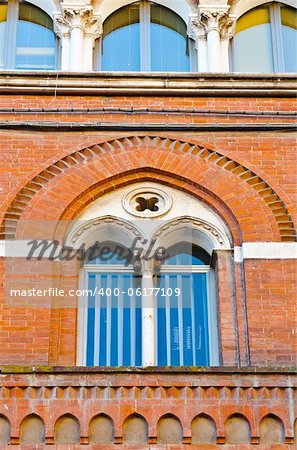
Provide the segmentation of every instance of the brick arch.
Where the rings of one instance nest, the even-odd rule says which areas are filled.
[[[141,182],[155,182],[178,189],[195,197],[212,208],[225,222],[233,237],[234,245],[239,245],[242,241],[241,231],[236,218],[230,208],[213,193],[193,182],[183,177],[170,173],[170,174],[159,169],[148,167],[136,171],[131,170],[106,179],[102,182],[97,183],[87,190],[80,193],[65,209],[59,219],[59,224],[55,231],[55,239],[62,242],[66,235],[69,221],[73,220],[91,203],[103,195],[107,194],[115,189],[119,189],[129,185]]]
[[[239,182],[243,182],[253,189],[256,193],[266,204],[269,207],[277,225],[281,241],[296,241],[296,232],[292,218],[285,204],[274,190],[257,174],[238,162],[212,149],[196,144],[180,140],[175,140],[170,138],[157,136],[132,136],[111,140],[76,151],[62,158],[41,172],[26,184],[16,196],[8,208],[4,217],[1,228],[1,238],[14,239],[18,222],[25,209],[37,192],[46,186],[48,182],[54,179],[62,173],[75,166],[95,160],[103,156],[103,154],[110,153],[124,152],[129,149],[144,147],[148,149],[156,148],[159,150],[165,150],[177,154],[183,155],[187,154],[203,160],[211,165],[236,176]]]

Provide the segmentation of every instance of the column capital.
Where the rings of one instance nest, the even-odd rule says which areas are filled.
[[[237,16],[233,15],[225,15],[227,16],[223,17],[220,23],[220,35],[222,39],[224,39],[228,40],[232,39],[235,33]]]
[[[200,20],[198,16],[191,15],[189,19],[188,27],[187,32],[188,36],[195,41],[195,45],[197,50],[199,40],[206,40],[207,39],[206,28],[205,24]]]
[[[205,6],[198,6],[198,16],[200,23],[204,25],[207,35],[210,31],[214,30],[220,32],[221,22],[228,17],[228,11],[230,7],[221,5],[222,6],[203,5]]]
[[[92,6],[80,5],[72,5],[68,4],[62,4],[62,13],[55,14],[54,19],[55,27],[55,31],[59,36],[69,34],[71,34],[71,31],[76,28],[81,29],[85,35],[93,36],[96,40],[102,33],[102,23],[101,16],[94,14]]]

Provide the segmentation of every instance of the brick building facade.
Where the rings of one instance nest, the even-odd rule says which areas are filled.
[[[296,225],[296,120],[295,75],[286,73],[268,74],[223,73],[227,66],[212,67],[215,47],[211,26],[206,32],[206,73],[202,73],[203,40],[199,34],[195,37],[198,50],[198,73],[87,72],[89,66],[67,67],[66,43],[78,45],[79,34],[56,31],[63,43],[61,64],[64,71],[47,72],[5,70],[0,72],[1,208],[1,256],[2,280],[0,324],[0,445],[94,445],[98,448],[183,448],[204,449],[295,448],[297,440],[296,383]],[[128,248],[134,240],[147,238],[169,249],[185,241],[198,251],[198,262],[191,261],[191,274],[181,263],[159,268],[156,254],[151,266],[132,253],[132,270],[111,264],[104,270],[96,259],[51,258],[51,246],[41,258],[28,258],[28,242],[38,240],[75,250],[85,243],[88,248],[96,241],[119,243]],[[184,288],[183,279],[205,280],[205,302],[193,292],[188,296],[208,312],[204,323],[185,326],[186,314],[171,310],[162,323],[162,311],[144,303],[144,289],[164,285],[167,289]],[[78,290],[91,287],[92,280],[102,285],[109,270],[113,274],[116,290],[124,284],[122,273],[141,290],[142,300],[139,322],[137,308],[127,317],[124,308],[101,321],[102,305],[96,309]],[[239,2],[217,2],[234,22]],[[205,23],[206,11],[189,21],[197,27]],[[70,14],[65,10],[55,14],[57,27]],[[29,296],[27,291],[34,288],[49,291],[39,296]],[[224,57],[226,35],[221,31],[221,50]],[[57,292],[62,289],[78,295],[63,297]],[[89,46],[88,33],[84,31],[84,53]],[[106,339],[101,336],[103,326],[107,326]],[[250,2],[249,9],[262,2]],[[163,338],[167,353],[162,355]],[[150,206],[152,197],[158,208]]]

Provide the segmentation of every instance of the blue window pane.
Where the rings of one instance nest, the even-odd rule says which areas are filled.
[[[88,261],[88,255],[86,255],[88,264],[97,265],[121,265],[130,266],[133,254],[127,249],[123,247],[117,247],[112,251],[108,251],[109,246],[107,244],[106,248],[104,245],[101,247],[99,247],[98,252],[99,254],[95,256],[92,260]]]
[[[87,351],[86,362],[88,366],[94,365],[94,347],[93,342],[94,344],[95,321],[95,298],[93,294],[89,294],[88,299],[88,316],[87,321],[88,325],[87,330]],[[88,287],[93,293],[95,288],[95,274],[90,274],[89,279]]]
[[[151,25],[151,71],[190,71],[190,61],[189,56],[187,53],[187,41],[184,36],[173,30],[164,26],[153,23]]]
[[[165,260],[165,264],[168,265],[203,265],[207,264],[197,257],[196,256],[185,253],[180,253],[177,255],[175,255]]]
[[[55,37],[52,31],[38,24],[20,20],[18,21],[17,36],[16,61],[16,69],[23,69],[36,70],[40,69],[51,70],[55,68]]]
[[[182,288],[182,302],[184,305],[182,317],[183,337],[183,365],[188,366],[193,366],[196,362],[194,356],[195,343],[193,340],[195,336],[194,322],[193,320],[194,316],[195,300],[195,294],[193,290],[192,281],[193,280],[192,275],[183,275],[179,277],[181,278],[180,284]]]
[[[5,48],[6,30],[6,22],[0,22],[0,69],[3,69],[5,66]]]
[[[140,27],[139,23],[135,23],[116,30],[112,32],[104,38],[103,43],[102,66],[102,70],[109,71],[140,71]]]
[[[209,365],[209,346],[208,323],[207,301],[206,278],[206,274],[196,274],[191,275],[193,276],[194,306],[195,314],[195,341],[196,361],[196,365],[206,366]]]
[[[286,26],[282,26],[282,34],[283,44],[284,60],[285,72],[289,72],[296,73],[297,71],[297,30]]]
[[[207,281],[205,273],[196,273],[192,274],[162,274],[160,277],[160,291],[158,297],[157,322],[157,340],[158,362],[158,366],[165,366],[169,365],[174,366],[187,365],[208,366],[210,362],[209,353],[208,317],[207,304]],[[178,297],[175,296],[167,297],[163,295],[163,289],[167,290],[168,286],[174,290],[177,287],[181,289],[181,295]]]
[[[89,366],[124,366],[141,365],[141,315],[140,300],[133,295],[134,276],[130,274],[89,273],[88,278],[88,289],[94,291],[97,287],[97,293],[96,298],[90,294],[88,298],[87,329],[87,349],[86,364]],[[130,295],[128,291],[130,288]]]
[[[263,72],[269,73],[274,71],[273,63],[273,53],[272,48],[271,27],[269,23],[259,25],[246,29],[235,35],[233,43],[234,68],[236,72]]]

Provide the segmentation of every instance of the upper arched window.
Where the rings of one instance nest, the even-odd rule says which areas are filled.
[[[233,67],[236,72],[297,72],[297,13],[295,9],[278,3],[273,3],[260,6],[249,11],[238,19],[236,29],[236,33],[233,42]]]
[[[0,1],[0,68],[30,70],[51,70],[56,68],[56,42],[55,35],[53,31],[53,21],[45,12],[36,6],[24,1],[9,0],[11,1]]]
[[[101,69],[108,71],[190,71],[189,45],[187,34],[187,27],[183,20],[173,11],[165,7],[146,1],[141,1],[124,7],[118,10],[106,19],[103,26],[103,33]]]

